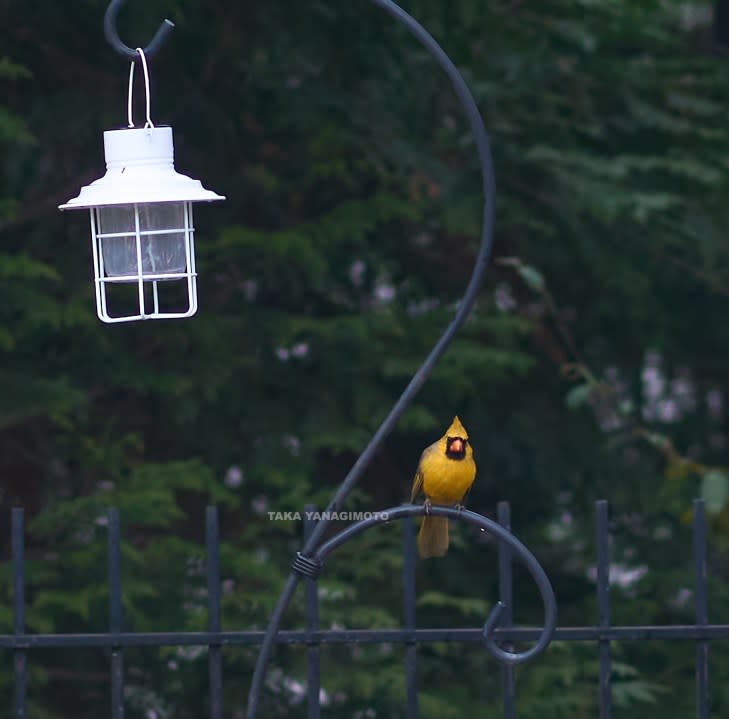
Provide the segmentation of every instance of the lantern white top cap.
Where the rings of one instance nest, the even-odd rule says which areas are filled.
[[[59,206],[59,209],[79,209],[100,206],[141,203],[218,201],[226,198],[204,188],[199,181],[176,172],[174,168],[174,151],[171,127],[155,127],[153,128],[112,130],[104,132],[104,143],[107,172],[103,177],[82,188],[78,196]]]

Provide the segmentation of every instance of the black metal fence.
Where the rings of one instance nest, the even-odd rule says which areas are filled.
[[[218,512],[214,506],[206,508],[206,536],[208,619],[208,632],[126,633],[122,631],[122,602],[121,549],[119,516],[115,508],[108,511],[109,631],[92,634],[26,634],[25,627],[24,517],[22,508],[13,509],[11,522],[14,634],[0,636],[0,649],[14,653],[15,719],[25,719],[28,663],[35,649],[60,646],[69,650],[101,646],[110,650],[111,719],[122,719],[124,712],[124,649],[128,647],[208,646],[210,704],[209,719],[223,719],[223,690],[222,649],[230,645],[259,645],[264,634],[260,631],[221,631]],[[606,501],[596,502],[596,561],[597,625],[589,626],[557,627],[553,639],[564,642],[595,642],[599,660],[599,682],[596,688],[600,719],[612,717],[611,643],[641,640],[691,640],[695,641],[696,693],[696,718],[709,718],[709,641],[729,638],[729,625],[708,624],[706,560],[706,527],[703,501],[695,500],[693,510],[693,544],[695,623],[690,625],[620,626],[611,625],[609,594],[610,575],[608,505]],[[411,517],[402,522],[404,623],[400,629],[322,630],[318,624],[317,578],[305,578],[306,628],[279,632],[277,643],[306,646],[308,713],[310,719],[320,718],[320,648],[321,644],[394,643],[405,644],[406,716],[410,719],[418,718],[417,669],[417,645],[430,642],[483,643],[483,628],[449,628],[429,629],[416,627],[415,544]],[[512,642],[537,641],[543,636],[543,628],[513,627],[511,612],[513,592],[512,569],[513,551],[505,542],[499,541],[499,598],[505,608],[492,638],[508,647]],[[502,664],[503,717],[509,719],[517,717],[514,666]],[[510,530],[510,506],[503,502],[498,505],[498,523]],[[313,521],[305,521],[305,533],[311,532]]]

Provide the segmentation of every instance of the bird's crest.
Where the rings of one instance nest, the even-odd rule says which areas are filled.
[[[451,424],[446,432],[446,437],[459,437],[463,439],[468,439],[468,434],[466,430],[462,424],[458,416],[455,416]]]

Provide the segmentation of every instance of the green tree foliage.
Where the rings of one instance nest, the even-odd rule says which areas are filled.
[[[478,239],[482,200],[474,148],[456,100],[431,59],[390,19],[366,3],[129,2],[119,16],[120,35],[129,45],[144,44],[165,14],[177,23],[172,37],[152,63],[153,119],[174,126],[177,167],[230,198],[225,204],[196,211],[201,312],[190,322],[104,327],[94,318],[86,219],[55,209],[102,170],[101,131],[124,123],[128,66],[106,44],[100,29],[105,3],[3,3],[0,60],[0,517],[20,503],[28,513],[28,630],[103,632],[107,619],[105,507],[118,506],[122,518],[125,630],[198,630],[206,628],[202,506],[213,502],[221,508],[224,629],[262,628],[303,531],[295,522],[269,520],[268,511],[301,511],[307,502],[322,508],[448,320],[468,278]],[[712,621],[726,621],[727,475],[726,392],[729,170],[725,50],[715,45],[710,4],[672,0],[546,0],[541,3],[413,0],[404,4],[435,36],[466,74],[492,136],[498,188],[495,262],[472,317],[375,461],[347,508],[372,510],[404,501],[419,453],[458,413],[470,431],[480,467],[470,506],[489,515],[500,498],[513,501],[514,529],[536,552],[556,586],[562,623],[594,623],[592,501],[605,496],[613,506],[614,621],[679,623],[692,621],[688,506],[702,492],[712,513]],[[400,532],[385,526],[344,547],[328,563],[320,588],[322,627],[387,627],[401,624]],[[448,559],[418,565],[419,626],[480,626],[496,593],[495,551],[481,537],[457,527]],[[613,678],[617,713],[665,719],[692,714],[693,647],[645,643],[617,646]],[[330,717],[403,716],[403,648],[373,645],[323,648],[323,685]],[[185,647],[125,651],[127,716],[185,718],[206,714],[206,652]],[[498,714],[500,674],[480,647],[419,646],[422,717]],[[560,645],[518,673],[520,717],[595,716],[597,664],[594,646]],[[107,709],[109,680],[103,651],[30,653],[32,716],[101,716]],[[265,716],[303,716],[304,652],[295,647],[278,650],[269,672]],[[256,652],[250,647],[224,648],[227,716],[239,717]],[[726,651],[713,648],[712,702],[716,717],[728,707]],[[537,594],[518,574],[517,621],[540,622]],[[3,564],[0,628],[11,631],[9,567]],[[0,671],[2,706],[11,706],[10,657]],[[298,594],[285,623],[301,627],[304,600]],[[7,560],[10,537],[4,520],[0,546]]]

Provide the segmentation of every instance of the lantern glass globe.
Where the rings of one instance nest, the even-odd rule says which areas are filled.
[[[138,275],[138,267],[140,259],[142,275],[159,275],[183,273],[186,269],[185,230],[185,203],[154,203],[150,204],[105,206],[98,209],[98,234],[103,265],[107,277],[128,277],[134,282]],[[140,238],[139,257],[137,251],[136,234],[138,230]]]

